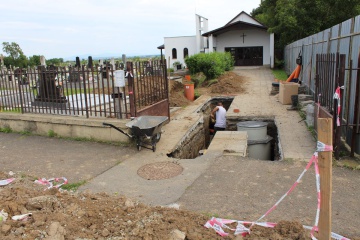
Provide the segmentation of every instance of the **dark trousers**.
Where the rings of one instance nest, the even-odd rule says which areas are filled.
[[[226,128],[214,127],[215,134],[217,131],[224,131],[225,129]]]

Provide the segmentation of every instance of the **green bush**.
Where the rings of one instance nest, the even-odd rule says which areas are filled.
[[[207,79],[212,79],[218,77],[226,71],[233,69],[234,61],[230,53],[226,52],[226,53],[213,52],[211,53],[200,53],[192,56],[185,59],[185,62],[191,74],[195,74],[201,72],[203,72]]]
[[[275,61],[274,68],[277,69],[283,69],[285,65],[285,61],[284,60],[280,60],[276,58],[275,57]]]
[[[206,81],[206,76],[201,72],[197,73],[196,74],[191,76],[191,81],[193,81],[195,85],[195,87],[201,86],[203,83],[204,82]]]

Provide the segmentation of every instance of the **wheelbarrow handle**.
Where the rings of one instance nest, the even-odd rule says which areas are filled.
[[[119,128],[111,124],[103,122],[104,127],[105,126],[109,126],[113,128],[122,133],[130,138],[133,138],[133,136],[125,132]]]

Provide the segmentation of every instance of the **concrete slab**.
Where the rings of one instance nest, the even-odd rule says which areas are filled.
[[[247,154],[247,134],[246,132],[238,131],[217,131],[211,143],[206,152],[207,153],[214,152],[218,152],[222,154],[223,155],[233,155],[245,157]]]

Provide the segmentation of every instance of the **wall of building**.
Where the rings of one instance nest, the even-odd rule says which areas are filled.
[[[181,62],[183,67],[184,65],[184,48],[188,48],[188,55],[190,56],[196,54],[196,37],[194,36],[185,36],[181,37],[165,37],[164,39],[165,51],[165,55],[167,62],[168,66],[167,67],[169,68],[173,68],[173,63],[177,61]],[[176,47],[177,53],[177,58],[175,59],[172,58],[172,49]]]
[[[233,20],[230,22],[233,23],[239,21],[246,22],[257,25],[260,25],[261,27],[261,24],[252,18],[245,14],[241,14],[238,16]]]
[[[270,65],[271,61],[270,60],[270,34],[263,30],[251,29],[253,30],[238,30],[225,33],[217,36],[215,41],[216,51],[219,52],[224,52],[226,47],[250,47],[263,46],[263,65]],[[244,42],[243,44],[243,37],[240,37],[245,33]]]

